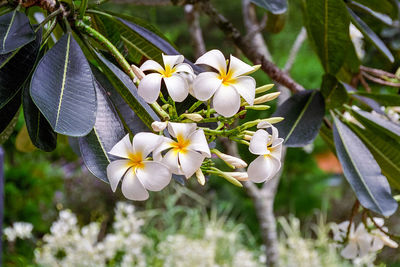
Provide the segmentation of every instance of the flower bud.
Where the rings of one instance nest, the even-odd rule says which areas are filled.
[[[223,172],[226,174],[234,178],[239,181],[246,181],[248,180],[248,176],[247,172]]]
[[[244,135],[244,140],[250,141],[252,137],[253,136],[248,135]]]
[[[153,131],[158,132],[163,131],[167,126],[167,122],[154,121],[151,125],[151,126],[153,130]]]
[[[198,182],[200,183],[198,184],[204,185],[205,183],[205,177],[203,173],[200,168],[196,171],[196,173],[195,174]]]
[[[132,71],[134,72],[135,76],[134,82],[136,83],[139,79],[139,82],[145,75],[143,71],[135,65],[132,64],[131,67]]]
[[[216,154],[219,158],[223,160],[226,164],[232,168],[243,168],[247,167],[247,163],[241,159],[236,157],[231,156],[227,154],[225,154],[215,149],[213,149],[212,152]]]
[[[183,116],[195,122],[198,122],[204,119],[200,114],[190,113],[188,114],[183,114]]]
[[[267,94],[264,95],[259,97],[254,100],[254,104],[260,104],[276,99],[280,94],[280,92],[276,92]]]
[[[263,93],[271,89],[272,87],[273,89],[274,84],[266,84],[268,85],[264,85],[260,87],[256,88],[255,93],[256,91],[256,95],[257,94]]]

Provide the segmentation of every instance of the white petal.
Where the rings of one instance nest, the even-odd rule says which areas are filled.
[[[133,147],[136,153],[137,152],[141,152],[142,154],[143,159],[144,159],[161,144],[163,140],[162,137],[153,133],[143,132],[139,132],[141,133],[136,134],[133,139]]]
[[[124,177],[121,188],[122,190],[123,195],[127,198],[131,200],[136,200],[141,201],[146,200],[149,196],[149,194],[135,174],[133,168],[130,168]]]
[[[129,134],[128,134],[116,144],[114,146],[109,152],[109,154],[120,157],[125,158],[129,158],[129,155],[133,152],[132,149],[132,145],[129,136]]]
[[[218,114],[222,115],[225,117],[230,117],[236,114],[238,111],[240,107],[240,96],[236,90],[231,86],[227,86],[221,85],[217,91],[215,93],[213,99],[213,106],[215,110]]]
[[[151,125],[151,126],[153,130],[153,131],[158,132],[162,131],[166,128],[168,123],[166,122],[154,121]]]
[[[162,137],[162,141],[160,145],[153,151],[153,160],[161,162],[162,161],[162,157],[161,152],[169,148],[171,148],[171,143],[175,142],[171,139],[166,137]]]
[[[178,64],[175,68],[175,72],[185,72],[190,74],[194,74],[192,67],[189,64],[185,63],[182,63]]]
[[[162,164],[163,163],[169,167],[172,173],[177,174],[182,174],[182,172],[181,172],[178,160],[178,153],[172,150],[169,150],[165,155],[162,160]]]
[[[164,71],[163,67],[157,62],[153,60],[148,60],[142,64],[140,68],[140,70],[144,71],[153,70],[154,70],[160,73]]]
[[[161,74],[155,73],[151,73],[147,75],[140,81],[138,88],[138,94],[148,103],[154,103],[157,99],[159,95],[161,86],[161,81],[162,77]]]
[[[283,139],[281,138],[279,138],[275,141],[279,142],[276,144],[271,146],[269,149],[271,153],[270,155],[275,157],[276,159],[281,160],[282,149],[282,145]]]
[[[280,168],[281,164],[280,161],[273,157],[269,156],[259,156],[252,162],[250,164],[247,171],[249,179],[250,181],[258,183],[263,182],[270,179],[277,173]]]
[[[232,55],[230,55],[229,67],[229,71],[232,75],[232,78],[238,77],[238,76],[249,73],[254,71],[254,68],[248,64],[235,57]]]
[[[114,193],[116,189],[119,182],[123,176],[130,166],[130,160],[116,160],[112,162],[107,166],[107,176],[112,190]]]
[[[359,248],[359,257],[362,257],[368,254],[369,254],[371,248],[372,236],[367,233],[367,235],[361,238],[357,239],[357,243]]]
[[[370,250],[375,252],[376,251],[380,250],[384,247],[384,243],[383,242],[380,238],[376,237],[374,237],[372,243],[371,248],[370,246]]]
[[[218,78],[219,74],[212,72],[203,72],[198,75],[195,79],[193,83],[193,91],[194,95],[198,100],[205,101],[209,99],[210,99],[217,89],[221,86],[222,82],[222,80]]]
[[[199,151],[203,153],[206,157],[211,157],[211,155],[209,147],[205,137],[204,131],[201,129],[195,131],[187,138],[190,140],[190,144],[188,147],[188,149]]]
[[[218,71],[221,72],[226,73],[226,61],[224,56],[221,51],[215,49],[210,51],[209,51],[200,57],[199,57],[195,63],[196,64],[204,64],[212,67]]]
[[[196,124],[194,123],[177,123],[169,122],[168,125],[168,130],[171,135],[176,138],[179,134],[180,135],[187,140],[188,136],[196,130]]]
[[[137,169],[137,173],[136,174],[138,178],[141,182],[145,188],[151,191],[160,191],[169,184],[172,175],[171,172],[167,166],[161,163],[152,161],[144,161],[144,168]]]
[[[244,77],[239,77],[235,79],[235,83],[233,84],[232,85],[244,99],[249,105],[253,105],[255,97],[255,88],[256,84],[255,79],[249,76],[242,76]]]
[[[189,86],[185,79],[179,75],[171,75],[173,76],[163,78],[167,89],[169,94],[173,100],[177,102],[181,102],[188,96],[189,90]]]
[[[350,242],[341,252],[342,257],[343,257],[347,259],[353,259],[357,257],[357,251],[358,253],[357,246],[354,242]]]
[[[250,141],[249,150],[252,154],[259,155],[263,155],[271,153],[268,151],[267,144],[269,140],[269,134],[264,130],[260,129],[258,130],[257,130],[253,136]]]
[[[272,127],[272,124],[266,121],[262,121],[258,123],[257,126],[258,129],[267,128]]]
[[[181,55],[166,55],[162,54],[162,56],[164,64],[165,67],[170,66],[171,70],[176,64],[182,63],[184,59],[185,58]]]
[[[183,172],[186,177],[186,178],[190,178],[200,167],[204,159],[203,155],[197,152],[190,150],[189,150],[185,153],[178,153],[180,165]]]

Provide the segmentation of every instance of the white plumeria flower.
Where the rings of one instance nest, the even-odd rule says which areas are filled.
[[[248,173],[249,180],[258,183],[263,182],[272,178],[279,170],[281,166],[281,161],[282,145],[283,139],[278,137],[278,130],[270,124],[272,131],[272,135],[265,130],[261,129],[257,130],[251,139],[249,149],[252,154],[259,155],[254,161],[250,163],[247,171]]]
[[[385,245],[392,248],[397,248],[398,244],[394,241],[387,235],[383,232],[384,231],[388,233],[388,228],[384,226],[384,218],[374,217],[373,219],[374,221],[383,231],[382,232],[378,227],[378,229],[374,229],[371,231],[372,239],[373,237],[371,251],[377,251],[382,249]],[[375,226],[375,225],[369,217],[367,220],[367,225],[370,226]]]
[[[166,137],[164,137],[164,141],[157,149],[154,153],[154,159],[166,164],[174,174],[185,175],[186,178],[190,178],[200,167],[205,157],[211,157],[210,151],[204,133],[202,129],[196,129],[197,127],[195,123],[176,123],[168,122],[168,130],[172,137],[176,138],[176,141]],[[162,158],[161,152],[165,150],[169,150]]]
[[[112,190],[115,192],[117,186],[120,180],[124,177],[121,185],[122,192],[126,198],[133,200],[145,200],[149,197],[148,190],[153,191],[160,191],[169,184],[172,174],[168,167],[162,163],[148,160],[147,157],[152,152],[162,143],[162,137],[151,133],[142,132],[135,135],[132,144],[128,134],[112,148],[109,154],[120,157],[125,159],[116,160],[110,163],[107,168],[107,174]]]
[[[180,73],[185,72],[191,74],[193,70],[190,65],[183,63],[184,59],[183,55],[177,55],[169,56],[163,54],[162,56],[164,64],[164,68],[154,60],[148,60],[139,68],[143,71],[154,71],[154,73],[147,74],[140,82],[138,88],[138,93],[147,103],[154,103],[158,98],[161,88],[162,81],[164,81],[167,90],[172,99],[177,102],[181,102],[188,96],[189,90],[189,85],[185,78],[180,75]]]
[[[364,224],[360,223],[355,231],[354,228],[354,224],[351,225],[350,230],[348,237],[348,243],[341,252],[342,256],[347,259],[354,259],[358,257],[362,258],[366,255],[371,251],[372,237],[365,228]]]
[[[255,89],[256,83],[253,77],[244,76],[256,70],[255,68],[243,62],[237,58],[231,55],[229,62],[227,65],[224,55],[218,50],[212,50],[199,57],[195,64],[202,64],[207,65],[215,69],[217,72],[204,72],[199,74],[196,78],[193,84],[193,88],[194,96],[201,101],[205,101],[209,99],[213,96],[213,106],[216,112],[226,117],[230,117],[237,113],[240,107],[240,96],[242,96],[249,105],[253,105],[255,94]]]

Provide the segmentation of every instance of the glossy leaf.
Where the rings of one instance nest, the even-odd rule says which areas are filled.
[[[251,0],[251,2],[252,2],[258,6],[267,10],[273,14],[281,14],[287,11],[287,4],[286,0]]]
[[[6,104],[7,104],[10,99],[13,98],[28,77],[31,72],[34,65],[37,59],[41,41],[41,31],[38,31],[36,38],[32,41],[16,51],[1,55],[0,56],[0,108]]]
[[[344,175],[356,194],[359,201],[364,207],[384,216],[391,216],[396,210],[398,205],[391,195],[391,192],[389,184],[387,180],[381,173],[381,169],[369,150],[357,136],[357,135],[338,119],[334,116],[334,125],[333,132],[337,155],[342,166],[343,167]]]
[[[21,88],[16,95],[5,105],[0,109],[0,144],[1,144],[7,140],[12,133],[18,119],[19,109],[21,105]]]
[[[95,52],[96,59],[103,72],[104,75],[112,86],[129,106],[130,108],[140,119],[146,125],[148,129],[151,129],[151,123],[155,120],[160,120],[156,114],[146,102],[138,95],[136,87],[130,78],[121,70],[109,61],[99,54]]]
[[[386,24],[390,26],[392,26],[393,22],[392,18],[389,16],[385,14],[377,12],[373,10],[369,7],[355,1],[348,1],[347,3],[352,7],[363,12],[368,14],[372,16]]]
[[[350,38],[348,33],[350,20],[346,11],[346,7],[343,1],[331,0],[303,0],[306,22],[308,34],[312,41],[323,66],[326,72],[335,75],[343,65],[348,47]]]
[[[399,106],[400,104],[400,95],[392,94],[384,94],[374,93],[370,93],[363,91],[357,91],[353,93],[355,94],[367,97],[376,101],[382,105],[385,106]]]
[[[392,54],[385,44],[384,43],[378,36],[375,32],[370,29],[368,25],[349,8],[348,9],[349,14],[350,12],[352,22],[363,34],[365,38],[367,38],[392,64],[394,62],[394,58]]]
[[[377,12],[388,15],[389,16],[393,19],[397,19],[398,12],[398,8],[396,5],[396,0],[355,0],[352,2],[357,2],[357,3],[367,7]]]
[[[348,98],[347,93],[345,89],[342,84],[339,83],[335,76],[333,76],[329,74],[324,74],[323,79],[321,87],[321,92],[325,100],[325,102],[327,109],[331,109],[336,108],[341,106],[346,102]]]
[[[347,123],[351,130],[357,134],[373,155],[375,159],[379,165],[381,169],[383,174],[388,178],[389,183],[397,189],[400,190],[400,143],[389,136],[383,131],[374,130],[367,127],[363,129],[351,123]]]
[[[312,142],[318,134],[325,111],[325,106],[323,96],[319,91],[313,90],[307,90],[293,95],[278,107],[276,111],[271,117],[283,117],[286,119],[274,125],[278,128],[281,137],[285,139],[285,145],[292,147],[297,147],[306,145]]]
[[[55,132],[71,136],[84,136],[90,132],[95,122],[96,108],[96,99],[93,79],[89,64],[79,46],[71,34],[65,34],[43,57],[40,61],[33,75],[31,83],[30,91],[33,101],[49,122]]]
[[[15,50],[29,43],[35,39],[35,33],[33,30],[28,18],[24,13],[14,10],[0,17],[0,54],[5,54]]]
[[[79,146],[82,157],[86,166],[90,172],[103,181],[108,183],[106,168],[110,162],[108,151],[125,136],[124,126],[119,119],[118,115],[111,102],[107,93],[96,80],[97,111],[96,122],[92,131],[87,136],[79,138]]]

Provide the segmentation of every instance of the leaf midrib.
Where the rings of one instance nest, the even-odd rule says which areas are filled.
[[[2,47],[3,52],[5,49],[5,45],[6,39],[7,39],[11,28],[14,21],[15,17],[17,11],[15,10],[14,9],[13,15],[10,22],[9,26],[4,37]]]

